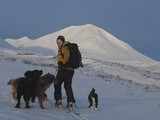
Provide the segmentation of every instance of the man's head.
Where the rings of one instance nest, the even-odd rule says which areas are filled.
[[[61,47],[65,41],[65,40],[64,36],[60,36],[62,35],[58,36],[56,42],[57,40],[57,44],[58,48],[62,48]]]

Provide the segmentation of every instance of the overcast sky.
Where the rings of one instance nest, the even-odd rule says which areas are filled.
[[[55,32],[69,26],[74,25],[92,24],[97,26],[107,31],[115,36],[121,40],[127,43],[140,52],[156,60],[160,60],[160,0],[0,0],[0,37],[4,38],[12,38],[16,39],[21,37],[26,36],[33,39],[43,36],[47,34]]]

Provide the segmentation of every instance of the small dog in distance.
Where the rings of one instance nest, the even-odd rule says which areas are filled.
[[[89,104],[89,108],[91,108],[91,110],[97,110],[98,104],[98,94],[96,93],[94,87],[88,96]]]

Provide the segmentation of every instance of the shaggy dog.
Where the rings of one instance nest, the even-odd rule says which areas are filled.
[[[36,95],[38,98],[40,108],[45,109],[43,105],[43,102],[46,97],[47,99],[47,95],[45,94],[46,90],[50,87],[51,84],[55,82],[55,76],[49,73],[46,74],[40,77],[40,82],[39,80],[38,86],[36,90]]]
[[[34,70],[32,71],[27,71],[24,75],[27,77],[21,77],[14,80],[11,80],[7,83],[12,85],[12,91],[13,89],[12,94],[14,99],[17,100],[17,103],[15,107],[18,108],[20,108],[20,102],[22,95],[25,102],[25,106],[26,108],[30,108],[29,103],[31,97],[35,96],[35,91],[37,87],[38,82],[40,79],[41,74],[42,76],[43,71],[41,70]]]
[[[29,91],[29,95],[32,99],[31,100],[32,102],[36,102],[35,101],[36,92],[35,92],[38,86],[39,80],[40,82],[40,77],[43,73],[43,71],[41,70],[32,70],[34,71],[29,71],[25,72],[25,74],[24,75],[29,82],[31,86],[29,87],[32,89],[27,89],[31,91],[30,93]]]
[[[17,84],[18,80],[14,79],[10,79],[12,80],[9,80],[7,84],[10,85],[11,85],[12,89],[12,96],[15,101],[17,101],[17,88],[18,82]],[[47,94],[44,93],[42,100],[45,101],[45,100],[48,101]],[[31,101],[34,102],[35,102],[35,100],[36,94],[34,97],[33,95]]]
[[[38,79],[35,83],[34,80],[31,81],[35,84],[31,84],[36,88],[32,89],[31,93],[32,91],[32,94],[30,94],[30,98],[32,98],[31,101],[34,102],[35,102],[35,98],[37,95],[39,102],[39,104],[40,108],[44,109],[43,105],[43,101],[46,100],[47,100],[47,94],[46,96],[45,92],[50,85],[55,81],[55,76],[49,73],[47,74],[46,74],[40,77],[39,80]],[[27,77],[28,77],[25,73],[26,78],[24,77],[23,77],[16,79],[11,80],[7,83],[10,85],[12,85],[12,95],[15,100],[17,100],[17,94],[18,96],[17,92],[18,94],[17,90],[17,86],[21,86],[20,81],[24,81],[21,83],[25,83],[23,85],[25,85],[26,80]],[[25,108],[29,108],[28,106]],[[24,88],[27,89],[28,91],[28,88]],[[24,87],[26,86],[22,86]],[[27,73],[28,75],[28,72]],[[20,105],[19,106],[20,108]]]
[[[94,87],[88,96],[89,104],[89,108],[91,108],[93,110],[97,110],[98,104],[98,94],[96,93]]]

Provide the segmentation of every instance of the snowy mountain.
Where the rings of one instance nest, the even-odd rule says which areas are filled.
[[[6,42],[6,41],[1,38],[0,39],[0,47],[2,48],[6,48],[15,49],[15,47],[14,47]]]
[[[64,35],[68,41],[78,43],[80,49],[82,53],[83,57],[89,58],[93,58],[101,60],[116,61],[154,61],[133,49],[132,47],[115,37],[109,33],[100,28],[90,24],[86,24],[88,25],[76,26],[71,26],[57,32],[50,34],[47,35],[34,40],[30,40],[29,38],[25,37],[21,38],[17,40],[10,39],[6,39],[7,42],[12,45],[20,49],[25,50],[36,52],[48,55],[56,55],[57,52],[56,39],[58,35]]]
[[[9,43],[10,44],[14,46],[15,47],[19,47],[29,42],[30,41],[32,41],[27,37],[23,37],[21,38],[16,40],[12,39],[5,40],[8,42],[8,40],[10,40]]]

